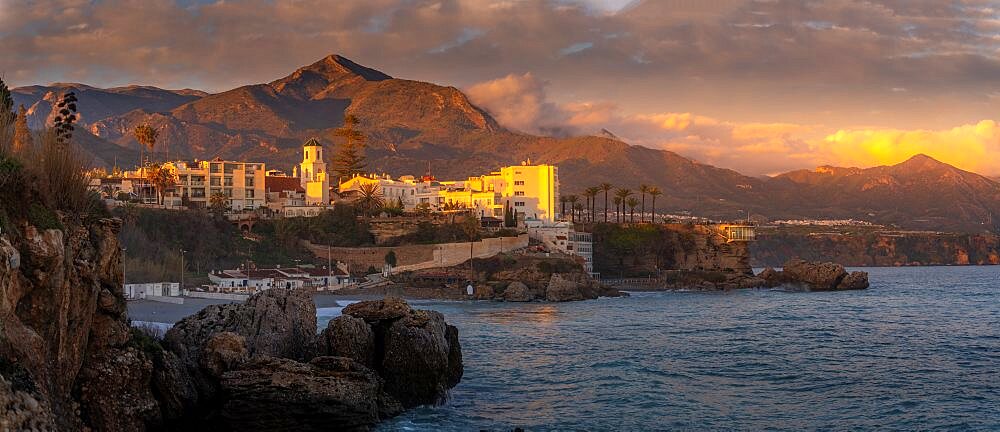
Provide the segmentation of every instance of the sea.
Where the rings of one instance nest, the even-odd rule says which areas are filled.
[[[527,431],[900,430],[1000,430],[1000,267],[869,268],[872,286],[869,290],[846,292],[791,292],[778,289],[723,292],[677,292],[633,293],[630,297],[566,303],[518,303],[414,301],[414,306],[443,312],[448,322],[458,327],[464,355],[465,374],[444,405],[419,407],[381,425],[379,431],[509,431],[517,427]],[[318,312],[321,329],[340,309],[326,307]]]

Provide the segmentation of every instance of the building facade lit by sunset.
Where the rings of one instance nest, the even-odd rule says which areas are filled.
[[[388,206],[401,201],[405,210],[415,210],[423,205],[434,212],[449,209],[470,209],[480,216],[503,217],[504,207],[508,205],[517,213],[519,221],[528,218],[551,222],[557,218],[556,207],[559,192],[558,167],[545,164],[535,165],[525,162],[520,165],[508,166],[489,174],[455,181],[440,181],[430,178],[415,179],[412,175],[394,179],[386,175],[357,176],[342,183],[339,188],[341,194],[346,195],[359,190],[362,184],[376,184]]]

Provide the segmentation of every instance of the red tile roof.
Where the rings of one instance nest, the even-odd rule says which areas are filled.
[[[301,186],[300,178],[292,177],[270,176],[265,176],[265,189],[270,192],[296,191],[300,192],[304,192],[304,190]]]

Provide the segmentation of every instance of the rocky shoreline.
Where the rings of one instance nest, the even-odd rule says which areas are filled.
[[[84,222],[60,215],[64,229],[39,230],[24,224],[20,233],[0,235],[0,430],[97,430],[104,431],[181,430],[368,430],[380,421],[415,406],[440,403],[461,378],[463,370],[458,332],[439,312],[412,309],[405,301],[393,298],[355,303],[317,333],[316,306],[308,293],[277,288],[253,296],[244,303],[211,305],[173,325],[162,340],[130,327],[121,287],[121,250],[116,237],[122,223],[114,218]]]
[[[785,263],[781,271],[768,267],[759,273],[728,271],[667,271],[659,278],[650,282],[649,287],[634,289],[638,291],[657,291],[680,290],[713,291],[785,287],[794,290],[825,291],[859,290],[869,288],[868,273],[859,271],[849,272],[840,264],[825,262],[809,262],[799,259],[792,259]]]

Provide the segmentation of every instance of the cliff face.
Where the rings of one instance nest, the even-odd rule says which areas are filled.
[[[754,266],[779,266],[787,260],[796,257],[808,260],[832,260],[848,266],[966,265],[1000,265],[1000,236],[989,234],[979,234],[975,235],[957,234],[910,233],[906,234],[880,233],[871,233],[859,235],[839,234],[806,234],[773,232],[758,234],[758,241],[751,246],[752,262]]]
[[[117,287],[121,285],[121,253],[116,236],[121,222],[105,218],[84,225],[62,217],[63,230],[39,230],[32,226],[23,226],[22,235],[5,234],[0,237],[0,362],[8,379],[14,376],[12,390],[28,394],[45,406],[35,420],[62,430],[77,430],[87,426],[100,430],[134,429],[155,412],[156,405],[147,386],[135,385],[151,373],[151,364],[138,350],[129,345],[130,331],[127,324],[125,300]]]
[[[117,235],[122,223],[115,218],[82,222],[74,218],[58,217],[62,229],[41,230],[22,224],[17,231],[0,235],[0,430],[123,431],[203,429],[236,430],[327,430],[333,425],[342,430],[368,430],[381,420],[414,406],[440,402],[463,375],[458,331],[435,312],[414,310],[401,300],[358,303],[346,313],[362,320],[345,329],[328,330],[317,336],[315,305],[307,292],[275,289],[255,295],[243,304],[211,306],[177,324],[162,342],[130,328],[121,291],[122,257]]]
[[[594,269],[606,277],[630,277],[656,274],[658,270],[688,270],[730,272],[741,274],[751,274],[750,255],[747,243],[728,243],[716,226],[687,224],[670,224],[623,226],[608,224],[598,224],[593,227],[594,239]]]

